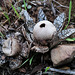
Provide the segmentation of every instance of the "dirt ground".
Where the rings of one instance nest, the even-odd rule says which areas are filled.
[[[30,51],[28,59],[29,57],[29,59],[35,54],[36,54],[32,61],[32,63],[33,64],[29,65],[30,62],[25,63],[23,66],[14,70],[11,70],[9,66],[10,61],[9,63],[8,61],[0,67],[0,75],[65,75],[67,74],[55,73],[57,72],[52,72],[49,74],[44,74],[40,73],[45,71],[45,69],[44,68],[48,66],[54,67],[53,66],[53,64],[51,60],[50,51],[46,52],[45,54],[33,52],[34,51]],[[33,19],[36,24],[38,21],[38,12],[40,8],[42,8],[48,20],[53,23],[55,19],[59,14],[63,12],[66,13],[66,21],[65,21],[63,29],[64,29],[64,28],[68,22],[69,10],[69,6],[70,0],[54,0],[58,2],[59,3],[57,3],[52,0],[52,1],[47,0],[45,7],[43,3],[39,4],[41,3],[34,3],[38,5],[35,5],[30,3],[28,4],[32,6],[32,8],[31,9],[27,9],[28,12]],[[12,8],[11,4],[12,3],[13,5],[19,1],[21,1],[19,5],[18,3],[19,8],[23,3],[23,1],[21,0],[10,0],[10,1],[12,2],[11,3],[9,3],[9,0],[7,0],[3,1],[5,0],[1,0],[0,1],[0,8],[1,6],[2,10],[0,10],[0,25],[1,23],[0,29],[0,33],[1,31],[4,35],[5,36],[4,39],[6,39],[7,31],[14,32],[18,31],[22,33],[22,31],[20,31],[19,27],[24,23],[24,19],[23,17],[20,19],[19,20],[15,13],[13,9]],[[68,27],[66,28],[75,28],[75,1],[73,0],[72,1],[72,6],[71,19]],[[65,65],[59,66],[58,65],[57,69],[61,69],[61,68],[65,69],[66,68],[71,70],[73,69],[74,71],[75,67],[75,59],[72,59],[74,60],[69,63]],[[9,22],[3,14],[3,11],[5,11],[8,13],[10,20],[10,24]],[[75,44],[75,41],[71,42],[67,41],[63,41],[63,42],[59,44]],[[56,13],[54,13],[51,7],[51,1],[54,5],[54,7],[56,11]],[[11,57],[6,57],[6,59],[9,59],[7,60],[11,59],[16,58],[15,55],[13,58]],[[22,58],[22,62],[24,62],[27,58],[22,57],[21,60]],[[75,38],[75,35],[71,36],[69,37]],[[35,0],[28,0],[30,2]],[[20,13],[20,9],[18,12]],[[41,0],[42,2],[44,0]],[[35,1],[40,1],[38,0]],[[24,36],[23,37],[24,39]],[[23,42],[23,39],[22,40]],[[24,40],[25,42],[25,39]],[[33,44],[32,45],[33,47]]]

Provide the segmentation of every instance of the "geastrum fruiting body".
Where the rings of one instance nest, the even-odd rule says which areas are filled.
[[[57,32],[55,26],[50,22],[46,20],[45,20],[38,22],[34,27],[33,31],[33,35],[36,40],[47,40],[52,39],[52,38],[56,33]]]
[[[4,53],[8,56],[13,56],[20,52],[21,51],[21,47],[17,40],[13,38],[9,37],[11,38],[8,38],[8,39],[4,41],[2,49]]]
[[[62,13],[55,19],[53,24],[47,20],[47,19],[42,9],[39,10],[39,14],[38,14],[38,23],[35,25],[34,21],[33,20],[30,16],[26,10],[23,10],[21,12],[23,14],[23,17],[25,17],[25,22],[26,22],[25,27],[24,26],[22,26],[22,29],[23,30],[22,32],[24,37],[25,37],[25,42],[27,41],[28,42],[27,44],[26,47],[24,47],[24,50],[26,49],[27,51],[25,51],[25,53],[27,54],[26,52],[28,52],[29,53],[30,51],[28,52],[28,50],[32,50],[33,51],[33,50],[37,52],[44,53],[48,52],[51,46],[48,45],[44,45],[44,46],[42,45],[39,46],[39,44],[35,40],[41,40],[42,43],[42,40],[48,40],[51,41],[55,43],[56,41],[59,42],[60,39],[63,39],[71,35],[72,34],[75,33],[75,29],[72,29],[71,28],[67,30],[67,29],[66,30],[62,30],[63,27],[63,24],[65,20],[65,16],[64,16],[64,13]],[[15,55],[18,53],[23,49],[21,48],[20,44],[18,42],[15,38],[8,38],[7,40],[5,40],[4,44],[3,44],[3,48],[2,48],[3,51],[7,56],[13,56]],[[56,34],[59,38],[57,39]],[[26,55],[21,55],[21,56],[25,56],[26,57]],[[29,49],[28,49],[28,45],[29,45]],[[51,42],[48,42],[48,43],[51,43]],[[51,40],[54,39],[53,41]],[[24,31],[26,31],[25,33]],[[56,38],[54,39],[54,37]],[[22,44],[24,43],[22,42]],[[25,46],[26,43],[24,45]],[[24,53],[24,51],[22,51]],[[25,28],[23,29],[23,28]],[[18,38],[16,37],[16,38]],[[19,42],[21,42],[19,41]],[[35,25],[35,26],[34,25]],[[62,30],[62,31],[61,31]],[[34,37],[33,37],[34,36]],[[35,38],[35,39],[34,38]],[[57,39],[57,40],[56,40]],[[40,41],[39,41],[40,42]],[[26,47],[27,47],[27,48]]]
[[[75,33],[75,28],[72,29],[72,28],[67,29],[63,30],[62,31],[64,24],[64,22],[66,18],[65,13],[61,13],[54,21],[54,23],[49,22],[46,17],[42,9],[39,10],[38,19],[39,19],[37,24],[34,26],[33,33],[34,39],[35,37],[34,41],[37,42],[37,44],[33,47],[32,48],[34,51],[42,53],[45,53],[49,51],[49,49],[42,51],[44,50],[39,48],[40,45],[43,46],[48,46],[46,47],[51,48],[56,45],[61,41],[63,40],[74,33]],[[40,43],[39,45],[38,42]],[[43,44],[46,43],[48,44]],[[44,39],[44,43],[43,41]]]

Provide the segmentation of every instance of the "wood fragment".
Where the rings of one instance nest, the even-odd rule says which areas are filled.
[[[65,6],[61,4],[55,0],[52,1],[58,4],[62,7],[66,8],[70,8],[67,6]]]
[[[64,70],[52,68],[49,68],[48,72],[43,72],[43,74],[50,74],[51,72],[50,71],[61,73],[68,74],[73,74],[71,75],[75,74],[75,71],[73,70]]]

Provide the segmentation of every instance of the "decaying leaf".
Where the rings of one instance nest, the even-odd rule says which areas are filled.
[[[9,63],[9,67],[13,70],[17,69],[21,64],[22,62],[23,61],[17,58],[14,59],[11,59]]]
[[[26,40],[25,44],[24,42],[22,46],[22,50],[20,54],[20,55],[27,58],[29,55],[30,50],[30,46]]]
[[[40,52],[41,53],[45,53],[49,51],[49,48],[46,46],[34,46],[30,49],[33,51]]]
[[[48,64],[40,64],[35,67],[33,69],[31,73],[31,75],[38,71],[40,71]]]
[[[1,66],[5,63],[7,62],[6,57],[3,52],[2,49],[2,39],[0,37],[0,66]]]

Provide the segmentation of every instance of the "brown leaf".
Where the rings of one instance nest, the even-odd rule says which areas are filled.
[[[19,71],[25,73],[26,73],[26,69],[24,68],[20,68]]]
[[[30,75],[34,74],[35,72],[40,71],[45,67],[48,65],[46,64],[40,64],[36,66],[35,66],[32,71]]]

